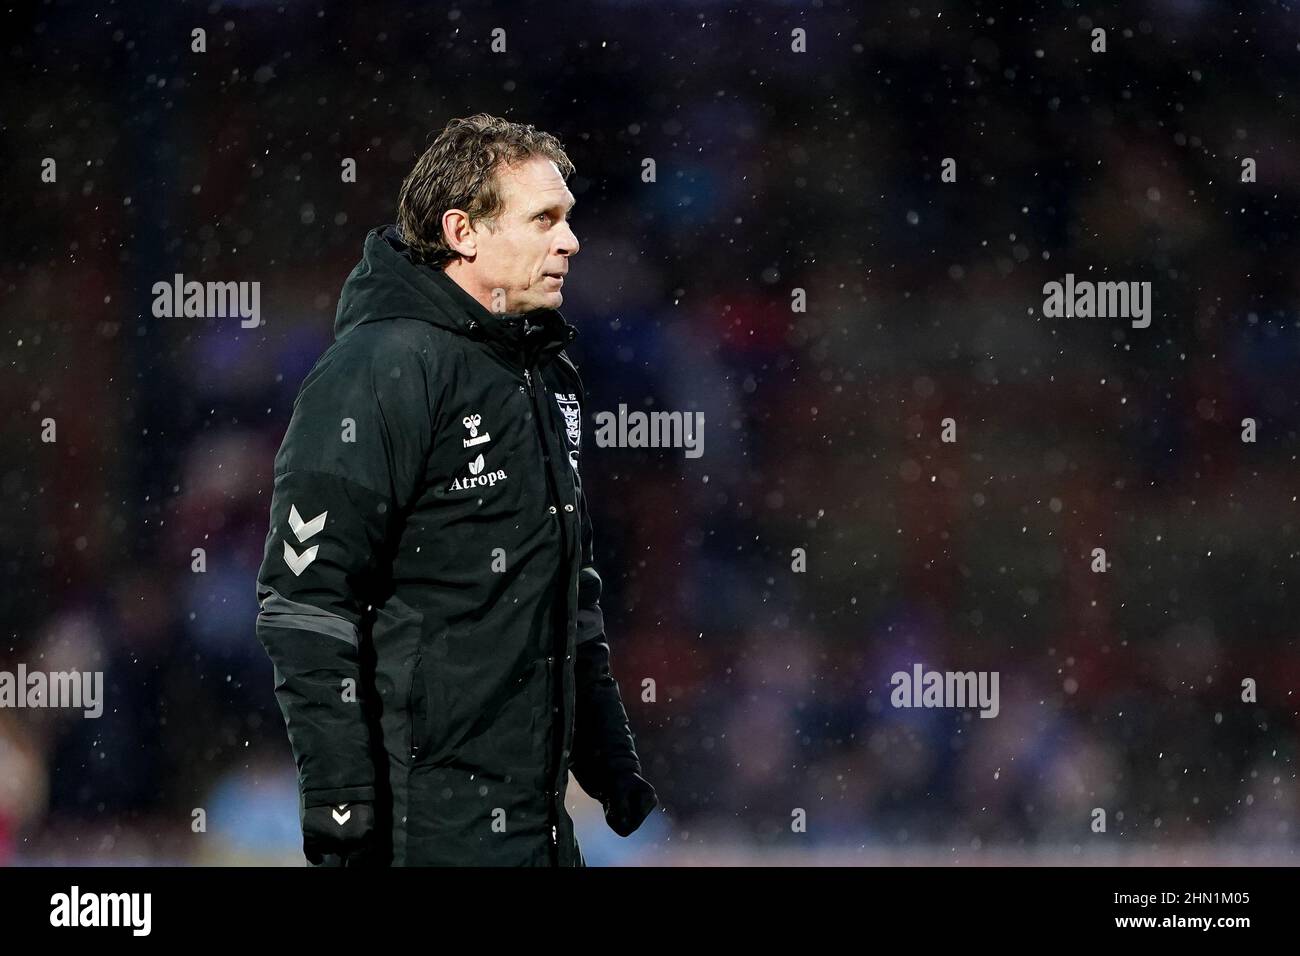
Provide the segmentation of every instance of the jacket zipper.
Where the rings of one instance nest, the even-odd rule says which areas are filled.
[[[427,724],[430,703],[426,691],[425,696],[425,719],[416,724],[414,706],[417,683],[421,676],[420,669],[422,654],[422,649],[417,646],[413,664],[411,685],[408,691],[408,704],[407,708],[412,730],[411,751],[411,761],[417,760],[420,754],[420,745],[425,736],[424,728]]]
[[[568,550],[567,535],[565,531],[563,519],[559,517],[559,502],[550,466],[550,452],[541,418],[542,411],[537,408],[534,382],[530,370],[525,368],[524,373],[531,404],[543,452],[543,463],[551,505],[560,523],[560,534],[563,553],[567,558]],[[555,812],[554,801],[556,792],[553,787],[553,782],[549,777],[547,783],[548,815],[551,819],[551,859],[553,867],[558,865],[558,841],[557,828],[558,818]],[[559,764],[555,754],[554,739],[548,742],[548,765]],[[558,651],[554,645],[555,634],[551,634],[553,658],[558,664]],[[562,679],[555,683],[551,695],[554,706],[555,687],[562,689],[563,683]]]

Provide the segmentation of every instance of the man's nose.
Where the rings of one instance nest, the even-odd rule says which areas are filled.
[[[558,254],[567,256],[574,255],[580,250],[580,244],[575,234],[570,226],[566,222],[565,227],[567,235],[561,236],[559,245],[556,251]]]

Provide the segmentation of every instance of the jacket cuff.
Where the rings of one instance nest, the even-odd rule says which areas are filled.
[[[375,799],[375,788],[371,786],[359,786],[307,791],[303,795],[303,808],[326,805],[337,805],[346,803],[363,802],[373,803]]]

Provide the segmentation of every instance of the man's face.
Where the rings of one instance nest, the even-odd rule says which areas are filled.
[[[505,207],[491,229],[481,222],[474,230],[476,253],[473,264],[467,263],[477,286],[490,297],[490,311],[518,314],[540,308],[558,308],[562,303],[563,275],[569,271],[569,257],[577,253],[580,245],[567,220],[575,200],[554,162],[542,157],[533,157],[523,163],[496,172]]]

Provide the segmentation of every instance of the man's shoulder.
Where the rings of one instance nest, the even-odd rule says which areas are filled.
[[[426,392],[439,378],[438,355],[446,351],[446,346],[433,334],[439,330],[418,320],[392,318],[359,325],[338,338],[321,354],[301,383],[294,406],[310,401],[313,405],[347,403],[363,405],[374,399],[409,398],[412,387]]]
[[[442,343],[451,333],[433,324],[417,318],[394,316],[366,322],[356,326],[337,339],[333,344],[334,349],[345,349],[349,351],[363,350],[367,351],[378,350],[398,352],[413,348],[418,350]]]
[[[417,319],[394,317],[355,326],[334,341],[318,360],[316,369],[323,371],[328,365],[336,371],[353,372],[361,369],[384,370],[395,368],[420,368],[428,372],[439,353],[446,351],[446,343],[437,333],[442,330]]]

